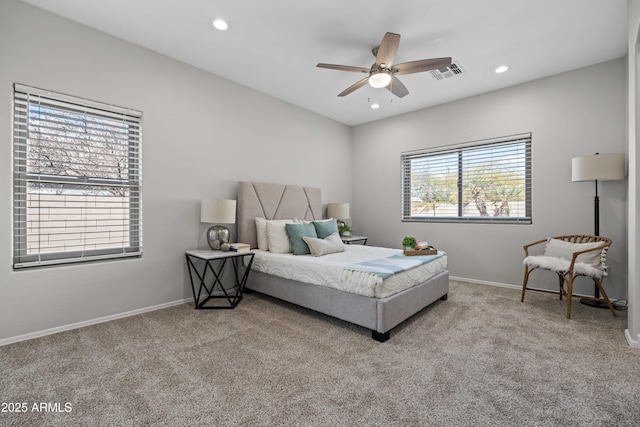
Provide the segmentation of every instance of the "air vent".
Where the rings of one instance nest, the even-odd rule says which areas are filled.
[[[454,76],[462,73],[462,69],[457,62],[453,62],[450,66],[430,71],[430,72],[434,79],[439,80],[450,78]]]

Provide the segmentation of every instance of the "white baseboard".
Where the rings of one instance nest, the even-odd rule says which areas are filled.
[[[484,281],[473,279],[450,276],[450,279],[453,280],[467,282],[474,284],[478,284],[482,285],[500,287],[519,290],[522,290],[522,285],[518,285],[506,284],[496,282]],[[586,295],[575,293],[572,295],[577,298],[590,296],[591,295]],[[539,289],[544,291],[548,289],[545,289],[527,287],[528,290],[534,290]],[[619,300],[609,298],[612,303],[616,302],[621,300]]]
[[[491,286],[501,287],[513,289],[522,289],[522,285],[517,285],[507,284],[495,282],[483,281],[475,279],[466,278],[451,276],[450,277],[451,280],[462,281],[477,284]]]
[[[0,339],[0,346],[28,340],[66,331],[106,322],[162,309],[194,301],[191,297],[186,299],[180,300],[143,308],[98,318],[57,327],[4,339]]]
[[[637,349],[640,349],[640,336],[635,337],[635,340],[631,335],[629,329],[625,329],[625,336],[628,343],[630,347]]]

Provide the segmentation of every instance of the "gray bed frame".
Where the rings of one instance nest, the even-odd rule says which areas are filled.
[[[282,278],[256,271],[250,272],[246,286],[247,290],[259,292],[372,330],[372,339],[383,342],[389,339],[391,329],[439,299],[447,300],[449,286],[449,274],[446,270],[422,283],[386,298],[373,298],[349,293],[335,289]],[[322,219],[321,193],[320,188],[252,182],[239,182],[237,203],[238,209],[238,241],[250,244],[252,248],[257,248],[255,217],[262,217],[269,219],[289,219],[296,218],[309,220]]]

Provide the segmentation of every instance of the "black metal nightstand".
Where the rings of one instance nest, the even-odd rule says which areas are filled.
[[[192,290],[196,309],[234,309],[242,299],[244,289],[250,271],[254,256],[253,251],[235,252],[226,252],[210,250],[190,250],[185,252],[190,276]],[[222,273],[227,262],[230,259],[235,276],[235,285],[233,288],[225,289],[221,281]],[[229,305],[204,305],[212,299],[226,299]],[[245,265],[242,277],[239,276],[239,263],[243,262],[246,257],[250,257],[249,261]],[[200,273],[195,265],[197,260],[204,261],[204,266]],[[194,273],[199,281],[199,286],[196,294],[194,280]],[[219,262],[216,270],[212,262]],[[209,270],[211,278],[207,280],[207,272]],[[215,295],[213,291],[217,291]]]
[[[342,242],[346,244],[359,243],[361,242],[362,246],[367,244],[368,237],[362,236],[341,236]]]

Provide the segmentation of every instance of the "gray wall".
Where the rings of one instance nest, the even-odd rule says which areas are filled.
[[[346,126],[160,55],[16,1],[4,0],[0,3],[0,130],[4,147],[0,152],[0,225],[0,343],[50,329],[182,300],[191,295],[184,257],[184,250],[207,246],[203,236],[207,226],[199,223],[200,200],[204,198],[235,198],[237,180],[252,180],[280,183],[294,183],[322,187],[324,201],[350,200],[351,194],[350,128]],[[143,218],[144,256],[140,259],[21,271],[12,271],[11,187],[12,183],[11,112],[12,86],[16,82],[143,111]]]
[[[595,153],[626,152],[625,115],[626,91],[624,58],[601,64],[404,115],[355,127],[353,131],[353,224],[355,233],[368,235],[370,244],[399,247],[403,235],[411,235],[434,244],[449,253],[449,267],[452,276],[499,284],[521,286],[523,273],[523,245],[548,236],[577,233],[593,233],[593,210],[594,184],[587,182],[571,182],[571,158]],[[533,225],[423,224],[401,222],[400,154],[405,151],[460,143],[532,131]],[[604,282],[612,297],[625,298],[627,282],[626,180],[599,183],[601,213],[600,234],[611,237],[614,242],[609,255],[611,276]],[[534,275],[534,285],[542,287],[557,287],[557,279],[549,273]],[[577,292],[593,293],[593,281],[581,281]]]

